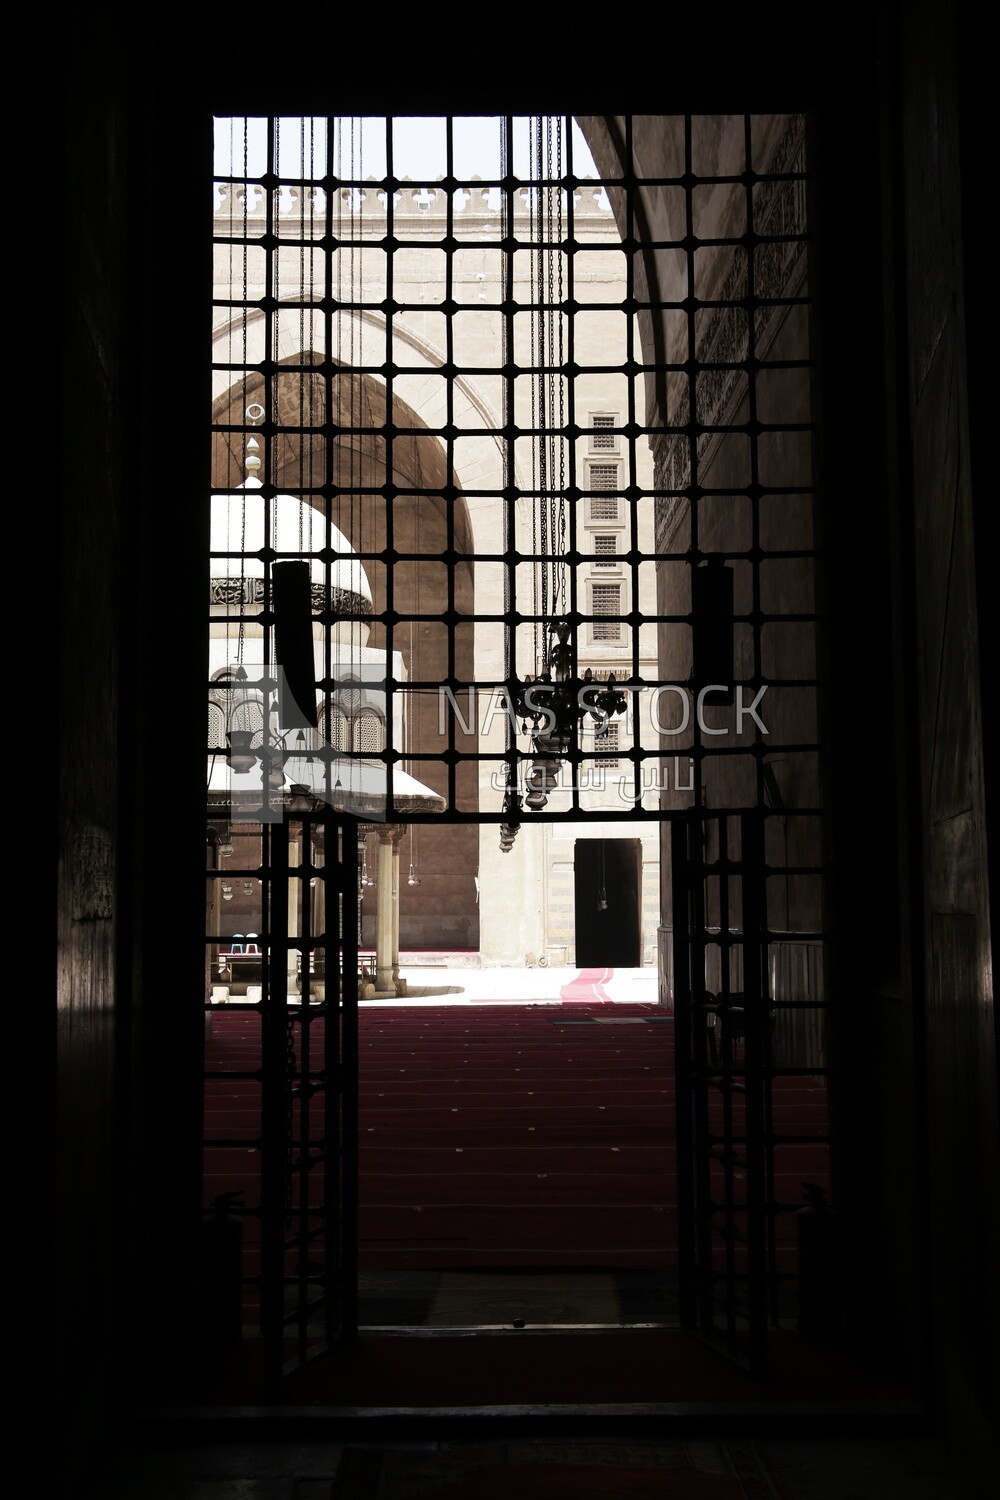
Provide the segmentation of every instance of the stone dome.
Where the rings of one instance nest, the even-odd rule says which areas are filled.
[[[236,491],[211,497],[211,528],[212,576],[263,577],[264,563],[259,555],[266,543],[282,557],[307,555],[328,548],[336,555],[330,569],[332,586],[373,604],[369,580],[347,537],[314,508],[294,495],[278,494],[270,502],[270,539],[265,539],[265,501],[260,480],[250,476]],[[313,584],[325,586],[327,574],[326,564],[316,556],[309,559]],[[225,557],[217,553],[245,554]]]
[[[211,605],[213,613],[230,613],[242,604],[249,620],[263,605],[264,549],[266,545],[282,560],[305,556],[309,562],[315,611],[329,607],[335,615],[368,617],[373,613],[373,597],[368,577],[350,542],[342,532],[302,499],[286,493],[274,496],[267,507],[270,535],[265,537],[265,505],[261,481],[251,474],[236,491],[214,495],[211,501]],[[366,619],[355,619],[333,629],[333,637],[364,641],[369,633]],[[328,565],[320,557],[311,555],[328,549],[333,556],[329,566],[329,597],[327,593]]]

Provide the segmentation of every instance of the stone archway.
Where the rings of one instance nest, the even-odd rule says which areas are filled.
[[[405,766],[422,782],[450,800],[449,773],[454,775],[454,802],[471,814],[478,809],[478,769],[474,761],[462,760],[451,773],[439,727],[439,686],[450,677],[466,683],[475,677],[473,538],[468,505],[447,470],[442,445],[413,411],[397,398],[387,413],[385,385],[368,376],[325,378],[317,356],[288,355],[272,381],[274,416],[282,434],[271,448],[264,433],[260,438],[270,481],[281,492],[299,495],[325,514],[324,488],[330,495],[329,516],[359,554],[372,588],[374,615],[369,646],[402,656],[407,682],[425,685],[406,692]],[[477,891],[478,829],[468,823],[447,828],[424,825],[419,829],[420,883],[405,891],[400,910],[400,935],[404,948],[479,948]],[[214,433],[213,487],[234,487],[241,482],[246,408],[266,395],[260,378],[225,392],[216,402],[212,420],[226,430]],[[375,893],[365,893],[361,922],[365,940],[375,941]],[[475,752],[479,743],[475,723],[469,734],[455,721],[456,749]],[[460,620],[447,628],[442,619],[452,607]],[[391,476],[386,458],[391,434]],[[377,618],[389,611],[391,624]]]

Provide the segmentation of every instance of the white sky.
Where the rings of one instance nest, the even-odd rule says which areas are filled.
[[[442,118],[397,117],[392,122],[393,170],[397,177],[432,183],[446,174],[446,121]],[[337,121],[334,148],[335,173],[341,177],[383,177],[387,170],[385,118],[344,117]],[[221,176],[261,176],[266,165],[266,120],[220,118],[215,121],[215,171]],[[458,179],[501,177],[500,136],[501,120],[497,117],[466,117],[454,120],[454,174]],[[326,118],[282,119],[279,123],[279,176],[292,178],[323,175],[326,163]],[[518,178],[530,177],[530,120],[526,117],[515,118],[511,167]],[[573,171],[578,177],[599,176],[579,127],[572,122]],[[564,171],[567,153],[564,141]]]

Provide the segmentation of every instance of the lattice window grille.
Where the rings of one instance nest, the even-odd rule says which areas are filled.
[[[222,705],[215,701],[210,700],[208,704],[208,750],[224,749],[226,745],[226,713]]]
[[[601,753],[600,765],[605,768],[614,768],[619,766],[620,734],[620,725],[613,721],[608,721],[602,732],[599,727],[595,731],[595,750]]]
[[[237,733],[249,732],[252,736],[251,745],[258,749],[263,742],[264,724],[263,706],[259,694],[254,694],[254,696],[236,704],[230,713],[230,728]]]
[[[594,536],[595,567],[606,568],[615,567],[618,554],[617,536],[608,534]]]
[[[593,640],[618,641],[621,637],[621,586],[601,584],[593,586],[593,613],[595,617],[593,628]]]
[[[385,723],[378,714],[370,710],[365,710],[358,715],[353,724],[353,745],[355,752],[367,755],[381,754],[385,747]]]
[[[610,415],[596,415],[591,418],[594,430],[591,435],[591,451],[617,451],[617,435],[614,430],[615,424],[615,418]]]
[[[620,501],[618,495],[605,492],[618,490],[618,464],[594,464],[590,466],[589,476],[592,493],[590,504],[590,517],[592,521],[618,521],[620,517]]]
[[[322,718],[323,733],[332,749],[337,752],[345,752],[350,744],[349,738],[348,720],[345,714],[336,708],[331,708],[328,712],[324,711]]]

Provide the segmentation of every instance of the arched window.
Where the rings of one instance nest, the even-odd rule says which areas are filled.
[[[336,705],[330,705],[322,710],[320,722],[322,733],[327,743],[337,752],[342,752],[348,749],[350,743],[348,721],[344,713]]]
[[[338,753],[351,753],[372,756],[381,754],[385,747],[385,718],[375,709],[365,704],[366,692],[356,679],[348,677],[341,680],[333,697],[320,707],[320,730],[326,742]]]
[[[226,711],[218,699],[218,695],[214,694],[210,698],[208,704],[208,738],[207,743],[210,751],[218,751],[224,753],[227,742],[226,738],[227,730]]]
[[[234,731],[250,732],[251,736],[251,745],[258,749],[263,742],[264,717],[259,694],[244,691],[232,694],[236,701],[232,704],[229,717],[229,728]]]
[[[353,723],[352,741],[355,752],[367,755],[378,755],[385,749],[385,721],[375,710],[365,709],[358,714]]]
[[[342,681],[336,694],[336,701],[341,710],[350,718],[357,714],[363,700],[363,693],[360,685],[354,677],[345,677]]]
[[[213,673],[208,703],[208,749],[224,748],[227,744],[227,735],[230,730],[251,732],[252,743],[255,748],[262,744],[264,719],[261,692],[255,688],[249,688],[236,675],[237,669],[229,665]]]

